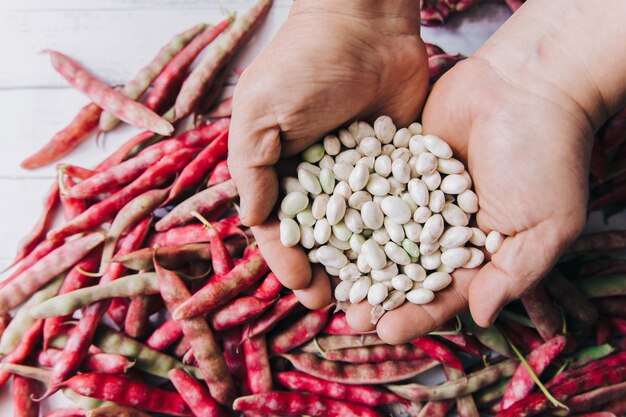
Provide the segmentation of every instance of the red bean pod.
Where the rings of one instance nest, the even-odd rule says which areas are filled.
[[[535,383],[524,364],[520,364],[514,374],[504,394],[499,409],[504,410],[508,408],[516,402],[524,398],[533,390]],[[566,345],[567,339],[563,336],[558,335],[527,355],[526,360],[528,364],[533,370],[536,375],[540,375],[547,366],[562,352]]]
[[[616,384],[597,388],[574,396],[572,398],[568,399],[566,403],[571,412],[583,412],[594,411],[603,408],[603,405],[611,401],[617,400],[626,397],[626,382]]]
[[[80,367],[89,372],[97,372],[111,374],[124,374],[129,368],[133,366],[133,362],[121,355],[104,353],[91,353],[86,355]],[[53,367],[55,363],[63,360],[63,351],[58,349],[51,348],[41,351],[36,359],[41,366],[48,367]]]
[[[13,351],[2,358],[1,363],[21,364],[28,358],[35,349],[41,338],[43,329],[43,320],[37,320],[28,327],[22,336],[19,344]],[[0,388],[6,384],[11,375],[10,373],[0,369]]]
[[[102,201],[91,206],[82,214],[64,225],[52,230],[48,234],[48,240],[60,240],[81,232],[95,228],[114,217],[121,208],[137,196],[162,184],[175,175],[176,172],[190,160],[195,151],[191,149],[184,149],[166,156],[148,169],[139,177],[119,191]]]
[[[88,97],[101,108],[130,124],[166,136],[170,135],[174,129],[171,124],[143,105],[128,98],[106,85],[83,68],[74,60],[56,51],[48,50],[54,68],[73,86]]]
[[[268,393],[258,394],[237,398],[233,405],[234,410],[246,412],[256,412],[266,414],[303,415],[307,415],[313,417],[384,417],[381,413],[370,408],[357,404],[334,400],[329,399],[318,395],[292,392],[281,392],[276,391]]]
[[[209,233],[206,227],[201,224],[192,224],[171,229],[165,232],[156,233],[152,235],[149,241],[149,246],[153,247],[162,246],[176,246],[209,241]],[[240,228],[241,224],[240,217],[236,214],[212,223],[213,227],[217,229],[223,239],[234,235],[243,233]]]
[[[253,338],[248,338],[243,341],[243,346],[247,377],[247,382],[250,389],[251,393],[255,394],[267,392],[271,391],[273,387],[271,370],[269,361],[267,343],[264,335],[260,335]]]
[[[63,193],[60,193],[60,198],[61,204],[63,211],[65,220],[69,221],[78,216],[87,209],[87,203],[85,200],[75,199],[68,196]],[[63,186],[67,190],[71,188],[75,183],[71,177],[61,172],[60,171],[58,180]]]
[[[322,329],[326,325],[330,309],[334,306],[328,306],[319,310],[309,312],[304,316],[285,329],[272,336],[269,342],[270,350],[275,353],[281,354],[292,350],[314,338]]]
[[[222,160],[216,164],[214,168],[210,174],[207,181],[207,187],[212,187],[210,186],[216,185],[231,179],[231,176],[228,168],[228,164],[227,160]]]
[[[162,308],[163,304],[158,294],[151,295],[148,295],[133,297],[130,302],[125,319],[124,332],[131,337],[142,340],[149,334],[150,328],[149,317]]]
[[[347,384],[378,384],[402,381],[411,378],[437,366],[437,361],[430,359],[424,359],[398,362],[394,361],[389,361],[372,364],[344,364],[323,360],[314,354],[308,353],[296,353],[294,354],[285,354],[282,356],[289,360],[296,369],[308,374],[325,380]]]
[[[224,306],[218,309],[212,314],[210,319],[212,328],[218,331],[223,330],[248,323],[260,316],[274,304],[276,300],[261,300],[253,296],[249,296],[239,298]]]
[[[354,335],[363,334],[363,332],[358,332],[352,329],[348,324],[345,317],[345,313],[338,313],[332,315],[329,320],[326,326],[322,329],[322,333],[328,334],[339,335]]]
[[[282,385],[292,390],[299,392],[307,392],[338,400],[343,400],[366,405],[372,407],[404,401],[402,398],[394,394],[375,387],[354,385],[347,385],[328,381],[311,376],[301,372],[293,371],[287,372],[280,372],[275,375],[276,380]]]
[[[201,289],[188,299],[180,304],[172,313],[173,317],[178,320],[199,315],[225,304],[240,293],[244,291],[258,281],[267,273],[269,269],[258,248],[254,248],[245,255],[242,261],[231,271],[225,275],[215,277],[211,280]]]
[[[442,401],[428,401],[425,405],[420,411],[417,417],[445,417],[453,407],[455,402],[452,400],[444,400]]]
[[[118,376],[99,373],[84,373],[73,377],[61,383],[60,387],[66,387],[79,394],[84,396],[112,402],[117,404],[135,407],[148,411],[179,416],[192,416],[191,411],[178,393],[159,389],[138,381]]]
[[[54,135],[51,140],[44,145],[41,149],[22,161],[21,167],[27,169],[35,169],[56,161],[69,153],[79,145],[96,129],[102,110],[98,105],[91,103],[81,109],[69,125]]]
[[[326,352],[336,350],[340,350],[352,348],[368,347],[382,345],[386,345],[376,334],[366,334],[364,335],[321,335],[315,338],[315,340],[299,347],[299,349],[305,352],[313,353]]]
[[[290,293],[278,299],[278,301],[263,315],[247,328],[244,337],[253,337],[260,334],[264,334],[275,326],[279,322],[289,315],[300,305],[298,300],[294,294]]]
[[[19,375],[15,375],[13,383],[13,401],[14,417],[39,417],[39,402],[32,400],[39,395],[40,385],[38,381],[24,377]]]
[[[212,396],[221,404],[228,405],[234,400],[236,393],[234,383],[223,358],[220,349],[206,320],[202,317],[191,317],[181,322],[183,332],[190,342],[196,359]],[[159,251],[155,251],[155,267],[162,296],[170,313],[174,311],[184,300],[189,298],[191,294],[176,274],[161,267],[157,261]]]
[[[181,369],[172,369],[168,374],[170,380],[174,386],[195,416],[210,417],[225,417],[227,415],[217,402],[212,398],[206,388],[199,383],[195,378],[191,377],[188,373]]]
[[[389,361],[406,361],[426,358],[427,356],[423,351],[413,345],[408,344],[404,345],[384,345],[331,350],[323,352],[323,356],[326,360],[353,363],[371,363]]]
[[[626,230],[616,230],[612,231],[606,231],[580,236],[569,248],[567,252],[568,254],[589,253],[618,250],[626,248]]]
[[[242,341],[242,329],[238,327],[236,328],[228,329],[222,333],[223,337],[223,343],[224,357],[228,368],[231,374],[234,376],[235,382],[237,384],[239,393],[243,395],[249,394],[250,390],[247,384],[247,372],[243,348],[241,347]]]
[[[78,408],[61,408],[53,410],[47,413],[44,417],[85,417],[85,411]]]
[[[561,316],[555,306],[550,299],[543,285],[540,284],[528,293],[521,299],[524,306],[529,317],[535,326],[536,329],[545,341],[552,339],[557,333],[561,331],[562,325],[562,321]]]
[[[456,369],[463,370],[463,367],[461,362],[455,354],[446,346],[442,343],[431,337],[425,336],[413,340],[411,343],[420,349],[427,355],[445,365]]]

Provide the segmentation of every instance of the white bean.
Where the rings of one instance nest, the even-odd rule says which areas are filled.
[[[388,295],[388,289],[383,283],[377,282],[372,284],[368,292],[367,300],[370,305],[376,305],[382,303]]]
[[[358,144],[363,138],[369,136],[375,136],[375,132],[372,126],[367,123],[368,122],[362,121],[356,121],[349,125],[348,129]]]
[[[298,179],[301,184],[306,191],[314,195],[320,194],[322,190],[320,183],[317,177],[312,172],[305,170],[298,170]]]
[[[370,157],[376,157],[380,155],[382,146],[380,140],[375,137],[368,136],[368,137],[363,138],[358,147],[359,151],[364,155]]]
[[[416,178],[420,177],[420,174],[417,173],[416,166],[417,156],[411,156],[411,157],[408,162],[408,163],[410,170],[410,174],[411,178]]]
[[[293,216],[305,209],[308,205],[309,200],[306,194],[296,191],[287,194],[281,203],[281,209],[286,215]]]
[[[294,216],[293,215],[289,215],[283,211],[283,210],[279,208],[277,211],[277,216],[279,220],[282,220],[286,218],[294,218]]]
[[[412,136],[412,133],[406,128],[400,128],[395,134],[393,138],[393,142],[394,146],[404,148],[408,148],[409,146],[409,142]]]
[[[439,188],[445,193],[454,195],[459,194],[468,189],[469,184],[466,179],[462,175],[458,174],[452,174],[444,177],[442,180]]]
[[[306,195],[306,191],[301,185],[297,178],[293,177],[285,177],[281,179],[281,189],[287,194],[294,192],[300,192]]]
[[[410,221],[404,224],[403,226],[406,237],[414,242],[419,242],[419,238],[422,230],[422,225],[419,224],[413,220],[410,220]]]
[[[418,258],[420,254],[419,252],[419,248],[418,244],[414,242],[409,239],[403,239],[401,243],[402,248],[406,251],[411,258],[412,263],[413,262],[413,258],[417,259]]]
[[[314,263],[319,263],[319,261],[317,258],[317,248],[312,248],[308,253],[307,255],[309,262]]]
[[[396,243],[400,244],[405,236],[404,230],[403,226],[395,222],[391,218],[387,217],[384,220],[384,226],[391,240]]]
[[[466,213],[472,214],[478,212],[478,198],[476,194],[471,190],[467,190],[457,195],[457,202],[460,208]]]
[[[408,265],[411,261],[409,256],[405,250],[400,246],[395,243],[390,241],[386,243],[384,247],[384,251],[390,260],[400,265]]]
[[[374,169],[375,159],[377,158],[371,157],[362,157],[356,164],[355,166],[362,165],[366,166],[368,170],[368,172],[372,172]]]
[[[411,156],[410,151],[406,148],[396,148],[398,149],[394,150],[390,156],[391,160],[394,161],[399,159],[405,161],[407,164]]]
[[[327,267],[335,268],[339,269],[345,266],[348,262],[347,257],[338,249],[331,246],[325,245],[319,247],[317,253],[317,257],[321,264]]]
[[[420,254],[424,256],[426,256],[434,254],[440,247],[438,243],[423,243],[423,241],[420,245]]]
[[[332,231],[331,227],[326,218],[322,218],[315,223],[314,230],[314,237],[317,243],[321,245],[327,243],[330,237],[331,237]]]
[[[361,210],[363,206],[366,202],[372,202],[372,196],[365,191],[356,191],[349,197],[348,202],[348,206],[357,210]]]
[[[374,201],[370,201],[363,204],[361,211],[361,216],[364,224],[367,228],[375,230],[383,226],[384,215],[380,207]]]
[[[418,209],[414,212],[413,216],[413,220],[418,223],[421,224],[425,223],[432,215],[432,214],[431,210],[427,207],[418,207]]]
[[[375,120],[373,128],[376,136],[383,144],[387,144],[391,142],[394,138],[394,134],[396,134],[396,127],[392,120],[389,116],[380,116]]]
[[[412,122],[408,127],[409,131],[414,135],[421,135],[423,129],[421,124],[417,122]]]
[[[452,282],[452,278],[449,273],[441,272],[434,272],[427,276],[425,280],[422,283],[422,287],[426,289],[430,290],[434,292],[442,290],[448,286]]]
[[[466,264],[469,261],[471,254],[470,250],[468,248],[460,247],[448,249],[442,253],[441,257],[441,261],[443,264],[452,268],[459,268]]]
[[[335,164],[335,161],[333,157],[329,155],[324,155],[324,156],[318,163],[320,169],[328,169],[332,170]]]
[[[471,255],[469,259],[463,267],[464,268],[472,269],[481,266],[484,260],[484,253],[480,250],[476,248],[471,247],[469,248]]]
[[[419,305],[430,303],[434,299],[435,295],[433,291],[423,288],[417,288],[412,290],[406,294],[406,299],[410,302],[414,304]]]
[[[421,265],[427,270],[436,270],[441,264],[441,253],[438,249],[435,252],[429,255],[422,255],[420,258]]]
[[[429,197],[429,201],[428,208],[434,213],[438,213],[442,211],[446,202],[444,193],[440,190],[435,190],[430,193]]]
[[[384,196],[388,194],[390,189],[390,185],[387,179],[382,177],[377,174],[370,174],[366,187],[366,190],[371,194],[375,196]]]
[[[419,264],[413,263],[403,266],[402,269],[403,273],[411,279],[412,281],[419,282],[423,281],[427,275],[424,267]]]
[[[296,218],[299,224],[306,226],[313,227],[316,221],[316,220],[313,216],[312,211],[310,207],[305,208],[307,209],[301,211],[297,213]]]
[[[355,283],[351,281],[341,281],[336,286],[334,291],[335,299],[338,301],[342,301],[344,302],[349,300],[350,296],[351,289]]]
[[[381,155],[385,155],[390,156],[396,148],[394,145],[390,144],[385,144],[387,145],[383,145],[381,149]]]
[[[423,175],[427,175],[431,174],[436,171],[437,164],[437,160],[436,156],[429,152],[424,152],[419,154],[416,163],[416,170],[418,174]]]
[[[369,289],[371,285],[371,281],[369,277],[363,276],[356,281],[355,281],[350,291],[350,295],[349,299],[352,304],[358,303],[367,297]]]
[[[313,227],[302,225],[300,225],[300,244],[306,249],[312,249],[316,243],[314,235],[314,231]]]
[[[472,227],[471,229],[472,231],[472,235],[469,241],[474,245],[479,247],[483,247],[485,245],[486,237],[485,233],[480,229],[476,227]]]
[[[370,267],[366,257],[362,254],[359,254],[359,255],[356,261],[357,266],[360,272],[364,274],[368,273],[371,271],[371,267]]]
[[[399,274],[392,278],[391,282],[394,289],[405,292],[410,290],[413,284],[413,283],[410,278],[403,274]]]
[[[408,192],[404,192],[400,194],[400,198],[408,205],[411,211],[412,216],[416,209],[417,211],[418,206],[412,198]]]
[[[349,149],[341,152],[335,157],[336,163],[346,163],[354,166],[358,160],[362,157],[361,153],[355,149]]]
[[[280,239],[283,245],[287,247],[291,247],[296,245],[300,240],[300,229],[297,223],[293,219],[289,218],[284,218],[280,223]]]
[[[383,177],[388,177],[392,170],[392,163],[391,158],[387,155],[381,155],[376,158],[374,166],[374,171],[379,175]]]
[[[320,171],[319,183],[323,192],[327,194],[332,194],[334,190],[335,186],[335,178],[334,174],[331,169],[325,168]]]
[[[342,145],[347,148],[354,148],[357,144],[356,140],[354,138],[350,132],[346,129],[340,129],[338,133],[338,137]]]
[[[438,161],[437,169],[440,173],[448,175],[449,174],[458,174],[462,173],[465,169],[463,163],[458,160],[454,158],[439,158]]]
[[[399,307],[405,302],[406,296],[404,292],[395,290],[391,292],[386,299],[382,304],[383,309],[387,311],[393,310]]]
[[[348,263],[348,264],[341,268],[338,275],[340,279],[353,281],[361,277],[361,273],[358,269],[357,265],[353,263]]]
[[[340,222],[332,226],[333,236],[334,236],[341,241],[343,241],[345,244],[343,249],[345,250],[349,249],[349,244],[348,242],[353,232],[347,227],[343,221]]]
[[[341,143],[338,137],[334,135],[326,135],[323,140],[323,145],[325,152],[329,155],[334,156],[338,154],[341,150]]]
[[[428,190],[431,191],[438,189],[442,181],[441,176],[439,172],[436,171],[431,174],[422,176],[421,179],[426,185]]]
[[[358,257],[359,254],[351,249],[348,249],[344,251],[344,253],[350,262],[351,261],[356,261]]]
[[[324,155],[325,151],[323,145],[317,143],[312,145],[306,149],[302,153],[302,159],[307,162],[311,163],[315,163],[319,162]]]
[[[387,179],[390,185],[389,194],[393,196],[398,196],[406,189],[406,185],[397,180],[396,178],[392,176]]]
[[[347,163],[336,163],[333,167],[332,169],[336,179],[340,181],[348,181],[350,175],[353,169],[353,166]]]
[[[438,137],[434,135],[424,135],[424,143],[429,151],[436,156],[440,158],[451,158],[453,154],[451,147],[445,141]]]
[[[442,272],[451,273],[457,268],[453,268],[446,265],[442,263],[436,270],[436,272]]]
[[[349,243],[351,250],[358,254],[362,253],[361,252],[361,247],[364,242],[365,242],[365,238],[361,234],[353,233],[353,234],[350,238]]]
[[[504,240],[504,235],[497,231],[493,230],[486,236],[485,244],[485,248],[488,252],[493,254],[498,251],[502,244]]]
[[[379,205],[379,207],[381,203],[384,198],[384,196],[373,196],[373,202]]]
[[[348,179],[348,183],[352,191],[359,191],[363,189],[366,185],[369,179],[369,172],[368,168],[364,165],[360,165],[356,164],[358,165],[352,170]]]
[[[323,218],[326,214],[327,206],[330,196],[326,194],[321,194],[316,196],[312,204],[311,209],[313,217],[318,220]]]
[[[380,269],[373,269],[370,274],[375,281],[381,282],[391,280],[394,276],[398,275],[398,265],[390,261],[384,268]]]
[[[385,228],[381,228],[373,231],[372,238],[380,245],[384,245],[388,242],[390,241],[390,237],[388,233]]]
[[[329,198],[326,210],[326,216],[328,223],[332,226],[336,224],[343,219],[346,209],[346,202],[344,197],[340,195],[334,194]]]
[[[469,222],[469,216],[461,209],[453,203],[445,203],[441,213],[444,219],[449,225],[454,226],[467,226]]]
[[[459,226],[456,226],[446,229],[439,239],[439,243],[441,247],[446,248],[454,248],[463,246],[467,242],[468,242],[472,235],[472,231],[469,227]]]
[[[389,196],[385,197],[381,203],[381,209],[384,214],[389,218],[395,222],[399,224],[403,224],[407,222],[411,219],[411,211],[409,206],[400,198],[396,196]]]
[[[439,238],[442,234],[444,230],[444,220],[442,216],[438,214],[433,214],[424,224],[422,231],[420,235],[420,243],[435,243]]]
[[[350,231],[357,234],[363,232],[364,224],[359,211],[352,208],[347,208],[345,213],[344,220],[345,224]]]
[[[312,164],[308,162],[302,162],[297,165],[296,172],[298,172],[301,170],[306,170],[312,173],[317,176],[318,176],[320,172],[320,168],[316,165]]]
[[[428,205],[429,199],[429,192],[427,187],[425,183],[421,179],[413,178],[408,183],[408,191],[410,195],[415,202],[419,207],[424,207]]]
[[[363,244],[361,248],[361,255],[366,257],[368,263],[372,269],[382,269],[385,265],[387,261],[385,253],[381,247],[376,241],[372,239],[368,239]]]
[[[402,159],[395,159],[392,164],[392,171],[393,177],[401,183],[405,184],[409,182],[410,178],[410,169],[407,163]]]
[[[352,191],[349,185],[346,181],[341,181],[337,183],[333,192],[334,195],[338,195],[343,197],[346,201],[352,195]]]
[[[423,138],[425,137],[420,134],[417,134],[412,136],[409,141],[409,149],[412,155],[417,156],[421,154],[422,153],[428,152],[425,144]]]

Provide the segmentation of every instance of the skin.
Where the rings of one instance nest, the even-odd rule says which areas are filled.
[[[612,0],[599,7],[583,0],[530,0],[476,53],[444,75],[433,87],[422,114],[424,131],[444,138],[467,166],[480,201],[477,223],[484,231],[497,230],[508,236],[499,251],[479,270],[455,270],[453,284],[424,307],[407,303],[382,317],[377,326],[378,335],[390,344],[402,343],[429,332],[468,306],[476,323],[489,327],[504,304],[523,295],[544,276],[585,225],[589,158],[593,133],[610,115],[626,105],[626,51],[624,21],[626,17],[626,3]],[[277,36],[245,72],[234,94],[228,165],[242,198],[242,223],[252,226],[261,250],[273,271],[285,286],[294,290],[308,308],[320,308],[329,302],[332,296],[323,271],[313,273],[301,248],[285,248],[279,243],[277,219],[271,214],[279,191],[274,167],[280,158],[299,152],[345,122],[357,118],[372,121],[380,114],[390,115],[398,126],[405,126],[419,114],[427,87],[425,50],[417,32],[419,25],[415,2],[359,0],[336,2],[298,0]],[[346,319],[355,330],[369,331],[369,305],[363,303],[349,307]]]

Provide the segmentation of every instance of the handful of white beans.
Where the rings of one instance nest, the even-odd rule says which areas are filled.
[[[366,300],[372,305],[372,322],[376,322],[387,311],[397,308],[406,301],[416,304],[426,304],[433,300],[436,292],[445,289],[452,281],[451,273],[457,268],[476,268],[485,261],[481,246],[493,253],[501,246],[504,236],[494,230],[487,236],[478,228],[469,226],[471,216],[478,211],[478,198],[471,189],[472,181],[462,162],[454,159],[452,149],[445,141],[435,135],[422,135],[422,125],[415,123],[398,130],[389,116],[380,116],[372,126],[360,120],[334,135],[330,135],[301,153],[304,160],[297,168],[297,177],[282,178],[282,190],[286,193],[279,210],[281,242],[288,247],[299,244],[307,251],[310,262],[322,264],[330,275],[339,277],[340,281],[335,288],[335,297],[339,303],[356,303]]]

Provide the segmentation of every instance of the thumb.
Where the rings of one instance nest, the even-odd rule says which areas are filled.
[[[262,117],[253,118],[252,116],[261,114],[245,107],[238,107],[235,95],[228,145],[229,149],[228,166],[240,196],[240,216],[243,224],[247,226],[255,226],[263,223],[272,211],[278,196],[278,181],[274,166],[280,157],[281,150],[279,129],[274,123]]]
[[[558,234],[559,226],[547,221],[505,239],[502,245],[487,264],[482,267],[471,282],[469,290],[469,303],[470,311],[475,322],[482,327],[488,327],[492,325],[502,308],[509,302],[520,297],[537,283],[544,276],[550,271],[563,249],[565,244]]]

